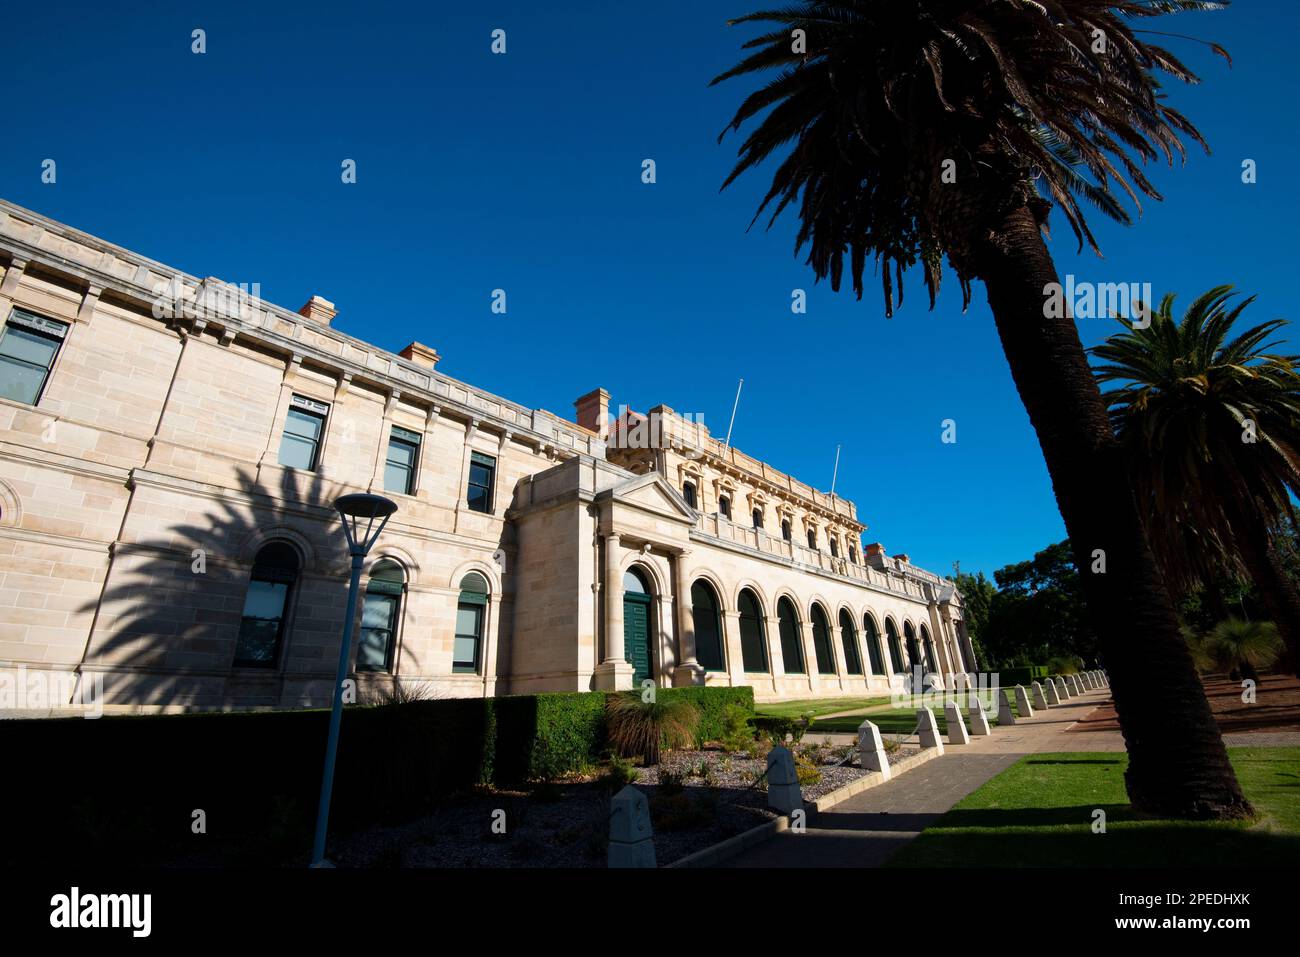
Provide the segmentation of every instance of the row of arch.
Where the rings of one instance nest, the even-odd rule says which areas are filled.
[[[939,672],[937,651],[927,624],[916,625],[904,618],[901,628],[892,615],[884,615],[882,630],[874,613],[866,609],[859,615],[842,605],[835,619],[839,628],[844,674],[850,676],[905,674],[912,665],[920,665],[928,672]],[[778,641],[785,674],[808,674],[809,668],[803,638],[805,619],[812,630],[813,665],[820,675],[839,675],[833,641],[834,631],[825,601],[816,597],[807,606],[806,619],[793,595],[780,594],[775,603]],[[697,662],[708,671],[727,671],[725,632],[722,623],[723,608],[718,584],[703,575],[692,582],[690,592]],[[735,610],[738,614],[740,646],[743,670],[748,673],[770,673],[768,622],[765,601],[755,586],[743,585],[736,594]],[[625,581],[626,585],[648,594],[652,587],[648,570],[633,564]]]

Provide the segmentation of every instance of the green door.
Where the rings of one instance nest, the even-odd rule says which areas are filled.
[[[649,634],[650,596],[644,594],[624,593],[624,649],[626,659],[633,665],[633,684],[638,686],[643,680],[653,677]]]

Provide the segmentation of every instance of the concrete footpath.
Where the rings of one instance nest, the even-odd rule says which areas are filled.
[[[805,834],[783,831],[720,865],[726,867],[871,867],[880,865],[955,804],[1024,755],[1058,751],[1124,751],[1123,739],[1117,731],[1066,735],[1072,725],[1110,697],[1107,688],[1088,692],[1010,726],[994,726],[991,735],[972,737],[970,745],[946,745],[944,755],[854,797],[823,813],[809,812]]]

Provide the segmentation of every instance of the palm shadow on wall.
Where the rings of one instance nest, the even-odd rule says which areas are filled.
[[[315,473],[303,484],[304,473],[283,471],[278,488],[259,481],[253,468],[238,470],[237,496],[202,499],[202,520],[176,523],[141,543],[115,547],[108,577],[98,602],[79,609],[95,616],[84,665],[85,674],[125,667],[127,676],[106,680],[107,702],[156,705],[189,704],[200,689],[210,690],[233,674],[264,673],[280,684],[284,661],[292,652],[295,618],[322,612],[303,603],[304,573],[321,573],[327,581],[312,580],[312,604],[323,604],[326,615],[337,606],[339,634],[348,584],[347,544],[338,520],[325,500],[324,481]],[[314,541],[315,559],[302,561],[289,603],[277,667],[262,669],[233,669],[233,661],[254,557],[259,547],[286,526]],[[320,545],[320,516],[301,517],[302,510],[327,509],[327,546]],[[321,681],[331,683],[332,669],[326,669]],[[140,507],[133,494],[132,508]]]

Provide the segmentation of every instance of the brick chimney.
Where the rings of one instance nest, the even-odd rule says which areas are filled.
[[[610,394],[601,387],[576,399],[574,403],[577,425],[596,433],[600,439],[607,439],[609,432],[609,418],[608,414]]]
[[[404,358],[416,364],[429,369],[434,369],[441,356],[435,350],[421,343],[413,341],[398,353],[400,357]]]
[[[317,295],[313,295],[309,301],[298,310],[299,314],[307,318],[325,325],[330,325],[331,321],[337,314],[334,304]]]

